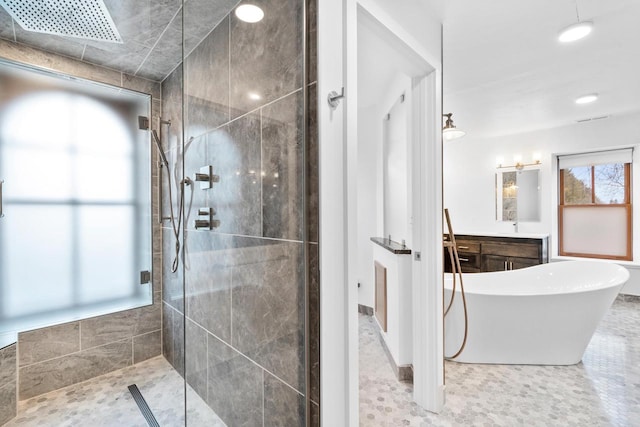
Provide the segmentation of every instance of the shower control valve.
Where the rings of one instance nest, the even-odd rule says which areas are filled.
[[[220,221],[216,219],[212,219],[216,212],[214,208],[199,208],[198,211],[198,218],[205,218],[203,219],[195,219],[195,229],[206,229],[210,230],[214,228],[218,228],[220,225]]]
[[[200,172],[195,174],[195,181],[200,182],[200,189],[208,189],[212,188],[213,183],[219,182],[220,178],[218,175],[213,175],[213,167],[210,165],[206,166],[200,167]]]

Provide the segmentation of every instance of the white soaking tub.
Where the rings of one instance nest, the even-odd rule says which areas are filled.
[[[553,365],[571,365],[579,362],[598,324],[612,304],[621,288],[629,278],[629,271],[616,264],[598,261],[566,261],[545,264],[513,271],[463,274],[468,314],[468,336],[465,348],[455,361],[466,363]],[[464,328],[464,318],[459,283],[457,283],[455,301],[445,320],[445,355],[450,356],[457,352],[463,340]],[[451,296],[451,274],[445,274],[445,307]]]

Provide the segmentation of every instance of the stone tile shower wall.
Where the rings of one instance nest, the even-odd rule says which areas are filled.
[[[190,385],[228,425],[305,425],[305,398],[309,398],[313,425],[319,425],[319,342],[318,199],[315,58],[315,1],[308,5],[309,79],[303,84],[303,3],[299,0],[254,0],[266,13],[259,25],[239,21],[233,13],[220,18],[208,36],[186,55],[185,62],[162,83],[163,117],[173,120],[166,151],[172,165],[184,159],[184,174],[192,179],[201,167],[210,165],[221,180],[205,191],[196,184],[185,188],[184,269],[172,274],[169,270],[174,254],[172,230],[167,222],[164,226],[163,317],[163,353]],[[213,207],[221,226],[213,230],[194,230],[198,208]],[[305,312],[307,305],[310,313],[310,354],[305,354]],[[302,91],[307,90],[309,108],[306,126]],[[310,371],[309,396],[307,396],[306,370]],[[180,127],[184,125],[184,153]],[[162,208],[169,210],[166,196]],[[191,19],[186,9],[184,23]],[[305,269],[305,249],[309,260]],[[305,290],[307,270],[309,288]]]
[[[16,416],[17,410],[17,376],[16,361],[17,356],[16,343],[0,349],[0,425],[4,424]]]
[[[152,165],[153,253],[153,305],[21,333],[18,337],[18,370],[19,374],[18,393],[20,401],[25,399],[101,375],[161,354],[161,275],[154,273],[162,271],[161,262],[162,239],[156,213],[158,200],[157,168],[154,161]],[[160,84],[155,82],[8,41],[0,39],[0,58],[46,68],[77,77],[150,94],[152,98],[152,116],[157,117],[160,107]],[[152,159],[157,155],[152,146]],[[1,367],[0,375],[4,375],[4,367]],[[156,123],[154,119],[151,124],[155,129]]]

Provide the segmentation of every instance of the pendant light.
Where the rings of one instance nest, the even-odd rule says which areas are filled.
[[[453,113],[447,113],[442,116],[447,118],[442,132],[444,140],[451,140],[463,137],[466,133],[455,126],[451,117]]]

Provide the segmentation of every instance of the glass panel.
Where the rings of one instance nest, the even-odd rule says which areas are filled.
[[[77,216],[78,228],[77,232],[78,248],[78,280],[82,285],[79,290],[78,301],[81,305],[117,299],[135,295],[137,287],[132,285],[139,281],[135,270],[136,252],[136,241],[133,234],[134,226],[134,214],[132,206],[90,206],[78,208]]]
[[[595,202],[601,204],[620,204],[625,203],[625,189],[626,185],[625,170],[625,165],[620,163],[614,164],[604,164],[594,166],[595,186],[595,194],[596,198]]]
[[[171,170],[181,170],[180,149],[184,151],[184,175],[192,178],[209,164],[220,179],[209,189],[202,189],[199,183],[185,187],[184,260],[184,301],[165,300],[167,311],[181,319],[184,330],[184,366],[174,352],[173,366],[185,369],[187,425],[306,425],[307,385],[306,381],[305,314],[307,309],[305,273],[304,190],[306,148],[303,67],[305,63],[304,40],[304,0],[258,0],[251,3],[263,10],[265,16],[257,22],[242,21],[234,12],[236,2],[228,2],[223,8],[210,8],[205,0],[184,2],[184,55],[182,76],[179,69],[163,81],[163,119],[174,122],[184,116],[184,135],[163,139],[171,153]],[[194,221],[209,218],[197,214],[202,207],[216,209],[213,219],[221,221],[218,227],[195,227]],[[169,224],[165,223],[165,242],[164,265],[170,266],[173,258],[173,238]],[[178,275],[166,272],[165,287],[173,287]],[[173,340],[173,349],[180,348],[180,336]],[[183,99],[164,94],[178,94],[183,86]]]
[[[27,206],[5,203],[5,217],[0,221],[2,252],[1,266],[2,270],[2,297],[0,301],[0,332],[3,322],[8,322],[17,317],[66,308],[74,303],[73,262],[72,258],[73,214],[71,207],[63,206],[31,205]]]
[[[149,96],[56,74],[0,60],[0,178],[5,181],[3,187],[5,217],[0,220],[0,277],[0,329],[23,330],[136,307],[152,302],[150,285],[141,286],[139,271],[151,270],[150,164],[148,143],[138,144],[137,115],[149,115]]]
[[[9,147],[2,144],[4,140],[0,140],[1,160],[1,179],[5,180],[6,184],[3,188],[3,194],[6,202],[21,200],[40,201],[69,200],[72,195],[72,184],[73,176],[70,172],[72,166],[70,152],[61,150],[46,150],[32,146],[23,147],[14,145]]]
[[[563,207],[563,254],[586,254],[622,257],[626,255],[627,247],[627,207]]]
[[[383,147],[384,151],[383,183],[384,227],[384,236],[391,236],[391,239],[397,242],[408,240],[407,219],[409,215],[408,211],[407,178],[407,142],[408,122],[405,102],[398,100],[389,112],[388,119],[383,121],[384,133]]]
[[[591,169],[590,165],[585,167],[577,167],[564,169],[564,203],[568,205],[575,204],[588,204],[592,203],[592,192]]]
[[[128,202],[132,204],[135,186],[132,181],[136,178],[133,171],[134,159],[130,156],[123,156],[99,154],[78,154],[74,156],[75,170],[75,197],[83,201],[116,202]]]

